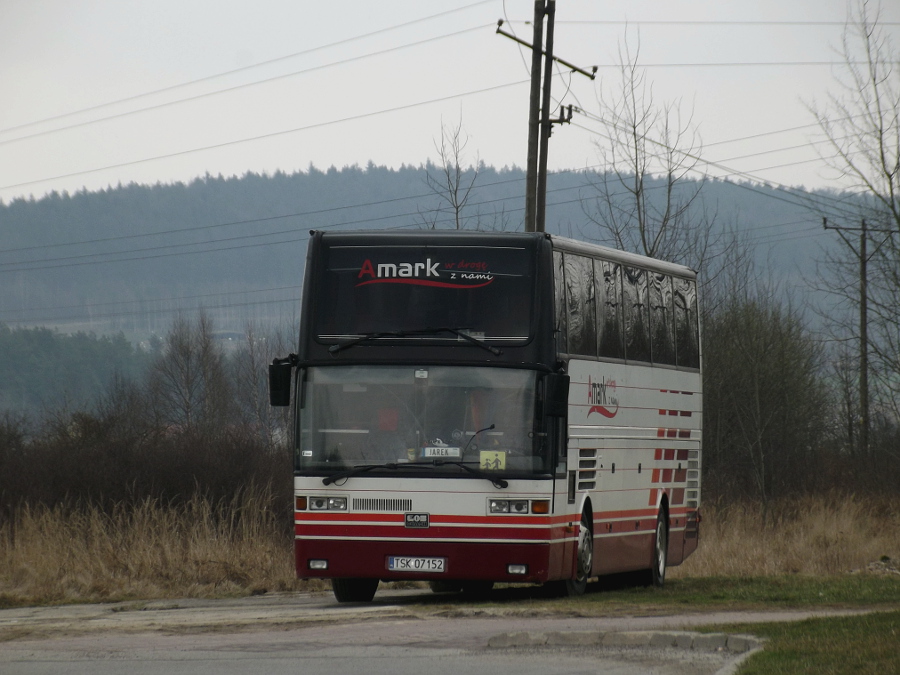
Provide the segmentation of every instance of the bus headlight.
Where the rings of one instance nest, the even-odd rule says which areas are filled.
[[[509,513],[509,500],[493,500],[493,499],[489,501],[489,507],[490,513]]]
[[[496,514],[505,514],[526,515],[530,513],[537,514],[549,514],[550,508],[550,501],[545,499],[531,500],[511,500],[489,499],[489,513]]]
[[[511,500],[509,503],[509,512],[516,514],[527,514],[529,510],[529,505],[527,500]]]
[[[331,511],[347,511],[347,497],[341,497],[313,496],[308,498],[308,504],[309,510],[313,510],[322,511],[326,510]]]
[[[336,510],[347,511],[347,497],[329,497],[328,502],[328,510]]]

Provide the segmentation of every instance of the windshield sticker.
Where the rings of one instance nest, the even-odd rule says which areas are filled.
[[[506,451],[492,451],[480,451],[479,462],[479,468],[483,470],[504,470],[506,467]]]
[[[382,283],[399,284],[407,284],[445,288],[478,288],[486,286],[494,281],[494,274],[490,272],[487,262],[461,260],[454,262],[441,263],[429,257],[423,262],[373,263],[369,258],[364,261],[357,276],[357,287],[366,285]]]
[[[588,416],[593,413],[597,413],[608,418],[613,418],[617,415],[619,407],[619,402],[616,392],[616,380],[608,380],[604,377],[598,382],[592,382],[590,376],[588,378],[588,403],[591,407],[588,412]]]

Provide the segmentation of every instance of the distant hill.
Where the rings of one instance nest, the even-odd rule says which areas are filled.
[[[295,319],[309,229],[453,228],[453,218],[426,183],[427,172],[437,170],[432,166],[391,169],[370,165],[362,167],[235,177],[207,176],[187,184],[127,185],[96,192],[54,194],[39,200],[16,200],[0,207],[0,322],[12,326],[50,326],[64,332],[91,331],[100,334],[123,333],[135,341],[166,332],[175,312],[207,308],[223,336],[243,331],[247,321],[281,325]],[[775,276],[792,283],[811,270],[820,245],[831,241],[820,229],[821,218],[790,193],[747,184],[715,181],[704,186],[704,203],[722,228],[737,228],[755,242],[757,261],[771,265]],[[466,229],[522,230],[525,171],[481,166],[463,216]],[[553,173],[548,182],[547,231],[577,238],[596,238],[584,214],[594,193],[584,172]]]

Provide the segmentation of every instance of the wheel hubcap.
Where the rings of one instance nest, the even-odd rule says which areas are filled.
[[[579,536],[579,548],[578,555],[579,559],[578,572],[578,576],[579,580],[586,578],[590,575],[592,564],[592,536],[590,531],[586,525],[582,524]]]
[[[656,541],[656,554],[657,570],[660,575],[664,573],[666,565],[667,548],[665,523],[659,522],[657,526]]]

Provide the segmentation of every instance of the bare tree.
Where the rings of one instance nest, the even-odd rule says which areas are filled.
[[[425,182],[432,193],[438,197],[440,206],[426,216],[420,214],[425,225],[431,229],[436,229],[438,222],[448,215],[456,230],[464,229],[466,218],[464,214],[479,172],[480,164],[477,158],[474,166],[464,169],[464,154],[468,141],[468,136],[463,132],[461,120],[455,127],[449,127],[442,122],[440,142],[435,141],[435,148],[438,153],[439,165],[429,163],[426,167]]]
[[[289,408],[274,408],[269,404],[268,391],[267,367],[275,357],[291,352],[291,340],[287,339],[286,332],[293,337],[297,332],[296,326],[263,334],[253,323],[246,326],[246,339],[243,347],[234,354],[232,360],[236,400],[248,422],[262,435],[270,446],[286,439],[289,420]]]
[[[753,497],[762,503],[764,517],[771,500],[805,489],[814,489],[819,477],[809,473],[806,468],[820,464],[813,459],[821,453],[829,406],[821,379],[822,350],[806,328],[798,312],[780,299],[776,288],[762,284],[741,283],[731,285],[744,289],[729,297],[727,303],[706,321],[704,335],[704,416],[705,420],[704,467],[711,489],[724,497]]]
[[[469,229],[503,231],[509,228],[509,217],[503,208],[487,216],[476,206],[470,203],[473,191],[484,166],[476,154],[474,164],[466,165],[465,151],[469,141],[460,120],[455,127],[446,126],[442,121],[440,142],[435,141],[435,148],[438,153],[439,165],[429,163],[426,167],[425,182],[432,194],[437,197],[439,206],[431,211],[418,213],[422,224],[427,229],[436,229],[444,222],[450,222],[455,230]]]
[[[836,76],[837,93],[832,93],[825,104],[820,106],[813,103],[809,107],[826,141],[827,151],[822,152],[822,160],[835,171],[843,187],[871,198],[865,202],[869,213],[877,218],[880,225],[900,229],[900,68],[900,55],[881,26],[879,9],[872,10],[867,0],[860,0],[854,7],[843,36],[840,51],[844,63]]]
[[[194,325],[183,314],[177,317],[165,339],[163,352],[153,365],[148,388],[150,403],[160,426],[187,432],[210,432],[217,433],[229,424],[233,407],[233,398],[225,366],[225,358],[220,347],[215,344],[211,321],[205,312],[200,312]]]
[[[604,130],[596,145],[603,168],[594,175],[591,185],[593,196],[583,202],[584,213],[594,227],[585,234],[589,237],[622,249],[685,264],[697,269],[703,268],[714,249],[721,253],[724,238],[714,235],[716,212],[704,203],[701,194],[706,179],[690,180],[700,162],[701,142],[691,114],[683,114],[680,102],[659,103],[654,97],[652,86],[638,63],[639,49],[633,54],[626,40],[619,50],[619,78],[601,95],[599,120]]]
[[[830,311],[831,329],[837,338],[859,340],[860,361],[857,374],[860,392],[860,434],[867,438],[870,399],[876,414],[900,420],[900,317],[896,309],[900,300],[900,54],[882,25],[880,6],[866,0],[860,0],[853,5],[839,50],[843,65],[835,76],[836,88],[823,104],[809,104],[825,142],[821,155],[823,162],[832,169],[841,187],[851,193],[836,218],[833,210],[827,214],[836,230],[856,230],[856,234],[842,233],[843,249],[826,257],[824,278],[838,304],[846,312]]]

